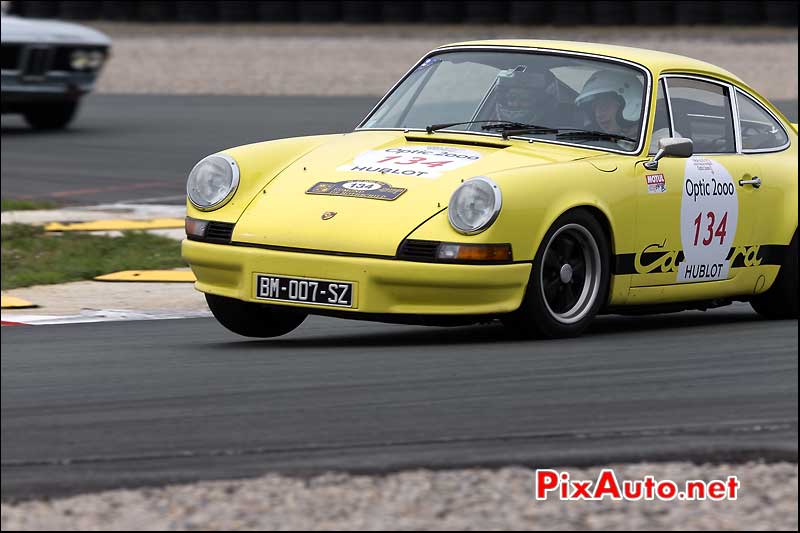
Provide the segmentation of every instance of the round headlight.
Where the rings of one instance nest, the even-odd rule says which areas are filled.
[[[70,65],[72,69],[77,70],[83,70],[89,68],[89,64],[90,60],[88,51],[83,50],[79,49],[72,52],[70,56]]]
[[[460,233],[470,235],[482,232],[492,224],[499,214],[502,204],[502,197],[499,187],[489,178],[479,176],[468,180],[458,187],[451,197],[448,208],[448,217],[451,225]]]
[[[207,157],[196,164],[190,173],[187,182],[187,195],[192,204],[200,210],[211,210],[220,207],[233,196],[239,182],[239,169],[234,159],[224,154],[216,154]]]
[[[87,65],[90,69],[95,70],[99,69],[102,65],[104,61],[104,55],[102,51],[98,50],[92,50],[88,55],[87,61]]]

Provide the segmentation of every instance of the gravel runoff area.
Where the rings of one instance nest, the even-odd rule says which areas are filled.
[[[296,478],[274,475],[248,480],[206,482],[153,489],[119,490],[47,501],[2,504],[2,529],[51,530],[224,530],[235,529],[262,530],[483,530],[514,529],[571,530],[575,529],[660,530],[798,530],[798,464],[696,465],[687,463],[612,465],[619,481],[652,476],[657,480],[669,479],[680,484],[687,479],[722,480],[733,474],[739,477],[740,491],[737,501],[601,501],[563,502],[556,499],[536,501],[533,496],[533,471],[515,466],[498,470],[476,469],[445,471],[414,470],[381,476],[350,475],[331,473],[309,478]],[[595,480],[601,469],[569,469],[571,480]]]
[[[707,61],[729,69],[767,97],[774,99],[796,99],[798,92],[798,33],[796,28],[667,27],[635,28],[472,26],[287,25],[270,24],[210,25],[129,24],[89,22],[113,38],[113,56],[99,82],[98,91],[104,93],[289,95],[331,96],[382,95],[427,51],[447,43],[486,38],[532,38],[598,42],[631,46],[676,53]]]

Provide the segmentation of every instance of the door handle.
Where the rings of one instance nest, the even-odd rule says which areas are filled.
[[[753,188],[757,189],[761,187],[762,181],[759,177],[755,176],[751,179],[740,179],[738,183],[739,183],[740,186],[751,185],[753,186]]]

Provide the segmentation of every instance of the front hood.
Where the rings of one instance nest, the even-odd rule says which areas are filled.
[[[81,25],[51,20],[35,19],[26,19],[9,15],[3,15],[0,21],[2,38],[2,42],[37,43],[109,45],[111,40],[104,34],[96,30]]]
[[[490,176],[511,169],[555,164],[596,155],[594,151],[538,143],[530,144],[476,136],[438,133],[431,135],[381,131],[359,131],[339,137],[313,150],[290,165],[256,195],[237,223],[233,237],[234,241],[304,249],[386,256],[393,256],[402,240],[423,222],[447,207],[451,194],[464,179],[479,175]],[[237,158],[235,149],[226,152]],[[238,160],[243,169],[248,161]]]

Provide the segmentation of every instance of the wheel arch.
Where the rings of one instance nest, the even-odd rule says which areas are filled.
[[[533,262],[533,266],[522,304],[515,314],[504,319],[505,323],[518,331],[527,327],[548,338],[570,336],[581,333],[597,313],[608,305],[608,299],[611,290],[615,244],[612,220],[601,206],[592,203],[578,202],[565,209],[554,209],[539,227],[540,231],[535,240]],[[575,323],[565,322],[557,317],[546,301],[547,297],[544,293],[543,275],[546,250],[546,238],[563,225],[556,223],[560,220],[567,224],[572,220],[578,220],[593,236],[593,240],[600,241],[599,235],[596,239],[593,235],[599,230],[607,242],[605,243],[608,263],[608,271],[598,270],[599,276],[593,284],[595,293],[587,303],[581,303],[585,296],[580,296],[575,304],[576,308],[570,308],[567,313],[572,313],[578,306],[589,305],[580,309]],[[602,249],[603,243],[593,243]],[[596,261],[604,261],[599,256]]]
[[[533,245],[533,258],[535,256],[542,244],[544,237],[557,220],[566,214],[577,211],[585,211],[595,219],[603,230],[609,247],[609,256],[613,260],[617,249],[617,245],[611,219],[606,208],[596,203],[582,202],[572,203],[569,207],[561,209],[555,210],[547,217],[547,223],[541,225],[541,229],[537,233],[536,239]]]

